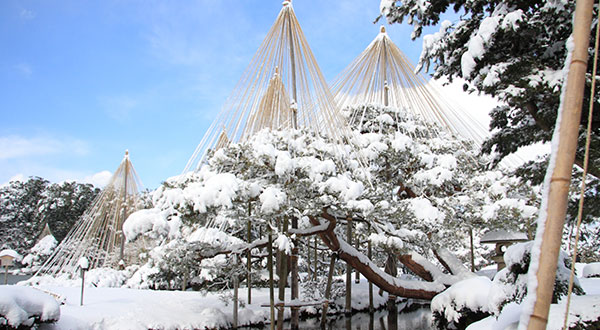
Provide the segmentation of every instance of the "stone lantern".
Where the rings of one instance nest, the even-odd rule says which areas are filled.
[[[515,243],[520,242],[528,241],[527,234],[520,232],[512,232],[505,230],[496,230],[490,231],[483,235],[482,239],[479,241],[483,244],[496,244],[495,249],[495,254],[492,258],[493,261],[497,263],[497,270],[499,271],[505,267],[504,257],[503,257],[507,247]]]

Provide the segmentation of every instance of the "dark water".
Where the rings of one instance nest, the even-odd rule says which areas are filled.
[[[9,272],[6,279],[7,284],[12,285],[25,280],[29,279],[32,275],[14,275]],[[1,281],[0,284],[5,284],[5,275],[6,275],[3,271],[0,277]]]
[[[376,311],[372,314],[365,312],[356,313],[351,315],[330,315],[324,327],[321,326],[319,317],[305,319],[300,321],[299,328],[303,330],[321,329],[372,330],[401,330],[405,329],[412,330],[426,330],[433,329],[431,321],[431,312],[428,305],[416,307],[414,306],[407,308],[402,303],[396,306],[396,312],[389,312],[387,308]],[[270,329],[269,324],[262,327],[254,328],[241,327],[237,329],[256,329],[265,330]],[[284,329],[290,329],[290,324],[287,320],[284,324]]]

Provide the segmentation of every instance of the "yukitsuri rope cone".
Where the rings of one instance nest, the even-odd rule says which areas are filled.
[[[125,240],[122,230],[123,223],[129,215],[140,208],[139,192],[142,187],[141,183],[126,151],[124,158],[107,185],[95,199],[57,248],[54,253],[34,276],[49,275],[54,276],[65,274],[76,277],[78,273],[77,267],[79,259],[83,257],[88,259],[90,268],[111,267],[117,267],[122,259],[126,263],[128,257],[125,248]]]
[[[486,129],[476,120],[457,106],[449,102],[435,86],[434,82],[428,83],[426,78],[421,74],[415,73],[415,68],[401,51],[388,36],[383,26],[380,33],[356,59],[339,74],[332,84],[331,89],[340,108],[345,110],[348,106],[369,105],[378,105],[395,107],[402,113],[417,116],[431,125],[432,134],[436,134],[436,127],[441,127],[458,136],[470,141],[480,144],[486,135]],[[364,114],[355,110],[349,119],[350,123],[360,121]]]
[[[276,20],[244,73],[215,120],[207,131],[185,168],[184,173],[198,169],[204,161],[208,150],[222,147],[227,144],[243,141],[262,129],[268,128],[273,129],[302,128],[325,134],[336,141],[341,142],[350,134],[344,120],[341,116],[330,90],[307,42],[294,12],[291,1],[286,0]]]

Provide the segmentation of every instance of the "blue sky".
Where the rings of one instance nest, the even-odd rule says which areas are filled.
[[[153,189],[168,177],[180,174],[193,151],[262,41],[281,8],[281,1],[249,0],[199,0],[195,1],[115,0],[92,1],[74,0],[48,1],[2,0],[0,7],[0,185],[14,178],[38,175],[52,181],[72,180],[100,182],[116,169],[126,149],[130,150],[132,161],[145,187]],[[363,50],[378,33],[380,27],[371,23],[378,16],[379,0],[346,0],[342,1],[294,0],[294,9],[309,43],[326,78],[330,81]],[[397,24],[387,28],[390,36],[415,63],[421,51],[421,41],[410,41],[411,27]]]

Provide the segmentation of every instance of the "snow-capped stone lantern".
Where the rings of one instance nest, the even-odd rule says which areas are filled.
[[[12,266],[13,266],[15,260],[19,260],[21,256],[15,251],[10,249],[6,249],[1,251],[0,252],[0,266],[5,268],[5,277],[4,282],[5,286],[7,284],[8,272],[8,268]]]
[[[515,243],[520,242],[528,241],[527,234],[520,232],[512,232],[505,230],[494,230],[488,232],[484,234],[480,241],[483,244],[496,244],[495,250],[495,254],[492,258],[493,261],[496,262],[498,271],[506,267],[504,260],[504,253],[509,246]]]

